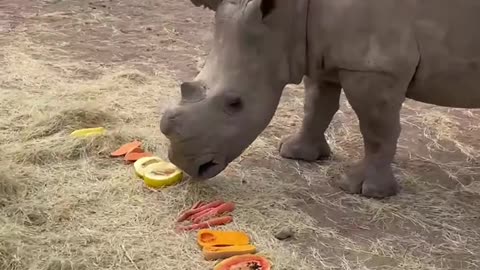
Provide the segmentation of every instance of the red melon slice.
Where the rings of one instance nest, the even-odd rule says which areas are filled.
[[[126,154],[124,158],[125,161],[131,163],[136,161],[144,157],[152,157],[153,155],[152,153],[146,152],[142,149],[142,148],[138,147],[131,150],[127,153]]]
[[[249,254],[239,255],[231,257],[222,261],[215,266],[213,270],[271,270],[271,265],[268,260],[261,256]]]
[[[140,142],[135,140],[135,141],[127,143],[123,145],[118,149],[111,153],[111,156],[114,157],[118,157],[123,156],[135,149],[140,147],[143,144]]]

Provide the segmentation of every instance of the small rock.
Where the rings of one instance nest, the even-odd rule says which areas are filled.
[[[31,226],[39,226],[43,225],[47,222],[46,218],[43,214],[39,213],[28,213],[27,216],[28,220],[26,220],[25,224]]]
[[[79,270],[86,269],[83,264],[78,264],[80,265],[76,266],[69,260],[53,259],[52,259],[47,266],[46,270],[74,270],[81,269]]]
[[[51,260],[48,265],[46,269],[47,270],[61,270],[62,268],[62,261],[57,259],[53,259],[55,260]]]
[[[87,266],[85,264],[79,263],[77,265],[76,263],[73,267],[74,270],[87,270]]]
[[[275,238],[277,238],[279,240],[285,240],[294,236],[294,231],[292,229],[288,228],[283,228],[285,229],[281,229],[278,233],[275,234]]]

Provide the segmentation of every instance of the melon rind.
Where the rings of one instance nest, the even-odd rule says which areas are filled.
[[[165,162],[160,162],[154,163],[150,165],[145,168],[145,172],[143,177],[144,183],[148,186],[152,188],[159,188],[176,184],[183,179],[183,172],[171,163],[163,161]],[[162,170],[167,167],[171,167],[169,169],[174,171],[171,174],[163,176],[159,176],[154,173],[156,171]]]
[[[153,165],[153,163],[162,162],[166,162],[161,159],[161,158],[153,156],[154,157],[146,157],[138,159],[133,165],[134,166],[135,174],[139,177],[143,179],[144,177],[146,167],[148,167],[148,165],[146,166],[144,166],[145,163],[152,162]]]

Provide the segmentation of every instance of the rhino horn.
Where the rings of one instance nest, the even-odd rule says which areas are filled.
[[[194,102],[199,101],[205,98],[206,94],[205,88],[203,86],[200,82],[185,82],[180,85],[181,90],[181,98],[182,102]]]
[[[208,8],[214,11],[216,11],[219,5],[221,4],[222,0],[191,0],[191,1],[196,7],[204,5],[203,6]]]

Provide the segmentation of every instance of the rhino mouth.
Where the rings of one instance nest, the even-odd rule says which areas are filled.
[[[225,167],[225,166],[218,162],[214,160],[209,160],[211,161],[206,162],[199,166],[198,171],[198,175],[200,179],[207,179],[215,177],[217,175],[222,172]]]

